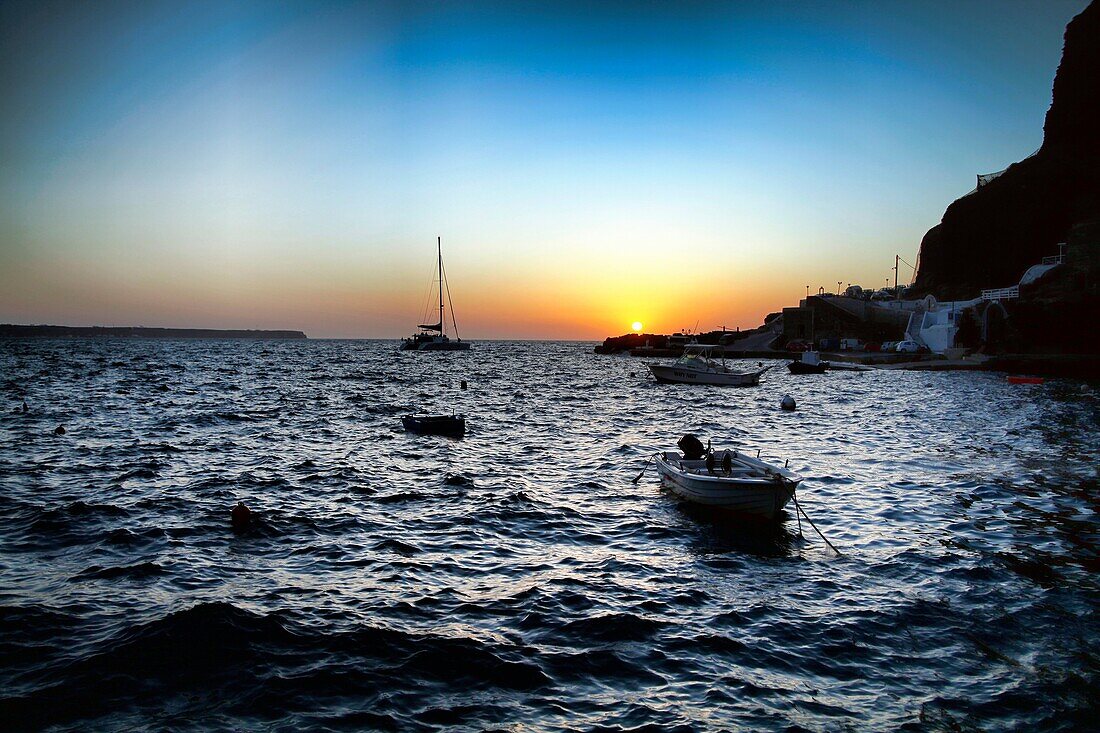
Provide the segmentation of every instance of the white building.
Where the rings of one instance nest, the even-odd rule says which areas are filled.
[[[955,337],[962,312],[982,302],[982,298],[960,301],[937,302],[933,296],[929,295],[919,301],[920,307],[912,313],[906,331],[908,338],[926,346],[934,353],[941,354],[955,345]]]

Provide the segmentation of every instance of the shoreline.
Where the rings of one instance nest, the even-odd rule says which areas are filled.
[[[0,324],[0,339],[37,338],[74,338],[83,339],[106,338],[183,339],[242,339],[263,340],[267,339],[290,340],[303,340],[308,338],[304,332],[293,330],[206,329],[185,328],[133,327],[108,327],[100,326],[80,327],[45,325],[32,325]]]
[[[821,360],[846,365],[834,371],[979,371],[1040,376],[1100,380],[1100,354],[1004,354],[951,360],[933,355],[925,355],[921,358],[913,358],[915,354],[881,354],[873,352],[820,352]],[[737,351],[730,349],[723,355],[728,359],[766,359],[784,361],[797,361],[801,352],[789,352],[754,350]],[[647,355],[623,351],[613,355],[636,359]],[[648,355],[652,358],[675,358],[676,355],[657,353]]]

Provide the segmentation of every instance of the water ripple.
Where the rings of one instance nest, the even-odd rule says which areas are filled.
[[[1100,395],[1095,385],[1059,379],[1024,391],[993,374],[872,372],[799,379],[774,369],[757,389],[686,388],[652,383],[636,360],[593,355],[589,344],[493,342],[463,354],[402,354],[391,342],[75,341],[0,341],[0,716],[6,728],[228,730],[312,729],[625,731],[1085,729],[1094,724],[1100,681],[1099,575]],[[716,520],[660,491],[653,474],[632,485],[646,458],[688,431],[789,464],[806,477],[799,501],[845,556],[836,557],[790,513],[781,525],[754,531]],[[461,441],[405,435],[398,416],[417,409],[465,413],[470,431]],[[240,500],[253,508],[253,524],[234,532],[228,512]],[[797,412],[777,409],[787,392],[797,399]]]

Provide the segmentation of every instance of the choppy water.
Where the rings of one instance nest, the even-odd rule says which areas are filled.
[[[0,341],[0,717],[4,727],[224,729],[785,730],[1074,730],[1096,725],[1100,640],[1097,523],[1100,405],[1097,387],[1070,381],[1015,387],[994,374],[842,373],[796,378],[777,367],[754,390],[657,386],[636,360],[593,355],[587,343],[481,343],[465,354],[401,354],[392,342],[175,342],[117,341]],[[801,539],[793,515],[773,534],[755,535],[699,517],[659,489],[655,472],[631,484],[646,458],[688,431],[789,464],[807,477],[799,496],[812,519],[845,554],[837,558],[810,531]],[[471,416],[465,440],[407,436],[400,428],[402,412],[453,407]],[[231,532],[228,511],[242,499],[259,514],[251,531]],[[800,402],[794,414],[776,406],[787,391]]]

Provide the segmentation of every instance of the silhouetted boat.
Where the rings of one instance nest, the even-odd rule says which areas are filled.
[[[454,328],[456,338],[453,342],[446,334],[444,300],[444,270],[441,252],[441,238],[437,238],[437,255],[439,299],[439,321],[435,324],[421,324],[417,327],[422,330],[412,336],[403,340],[399,349],[403,350],[426,351],[447,351],[468,350],[471,346],[469,342],[463,342],[458,336],[458,331],[454,316],[453,303],[451,305],[452,324]],[[450,301],[448,288],[448,301]]]
[[[733,450],[712,451],[708,448],[704,456],[693,455],[689,457],[676,452],[663,452],[656,455],[656,465],[663,486],[687,501],[747,518],[774,520],[792,497],[802,477],[786,469],[771,465]]]
[[[757,371],[741,373],[733,371],[725,365],[724,356],[717,361],[713,357],[714,345],[688,344],[684,349],[683,355],[671,365],[665,365],[650,363],[645,364],[658,382],[698,384],[721,386],[754,386],[759,384],[760,377],[772,366]]]
[[[431,434],[455,437],[461,437],[465,432],[466,423],[463,415],[411,415],[402,417],[402,422],[406,431],[421,434]]]
[[[789,363],[788,367],[791,373],[796,375],[815,374],[823,374],[826,370],[830,368],[830,363],[826,361],[820,361],[818,352],[814,351],[807,351],[802,353],[800,360]]]

